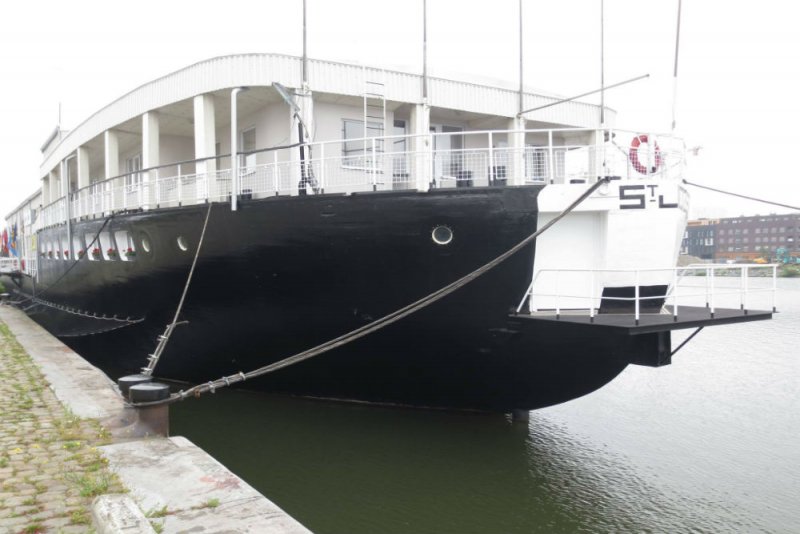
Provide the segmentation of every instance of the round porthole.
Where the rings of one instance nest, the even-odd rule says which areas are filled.
[[[452,230],[448,227],[443,225],[439,225],[434,228],[431,235],[434,242],[438,245],[448,245],[453,239],[453,234]]]
[[[177,241],[178,247],[183,251],[188,251],[188,242],[184,236],[178,236]]]
[[[141,245],[142,249],[147,253],[150,253],[152,249],[151,243],[148,237],[142,236],[141,241]]]

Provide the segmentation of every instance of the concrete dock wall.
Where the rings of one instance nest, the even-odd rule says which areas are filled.
[[[5,323],[25,352],[41,370],[50,389],[61,404],[77,417],[98,422],[110,437],[110,444],[96,448],[128,492],[122,495],[102,496],[95,500],[92,514],[97,532],[153,532],[150,522],[155,522],[162,532],[248,532],[310,534],[310,531],[201,449],[182,437],[155,437],[140,423],[136,410],[127,406],[113,382],[102,372],[48,333],[21,311],[7,306],[0,306],[0,321]],[[6,522],[0,517],[0,533],[7,527],[14,533],[12,524],[24,528],[22,522],[13,518]],[[10,437],[4,445],[11,446],[14,438]]]

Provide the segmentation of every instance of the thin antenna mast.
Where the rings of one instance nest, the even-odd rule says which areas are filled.
[[[423,0],[423,76],[422,83],[423,101],[427,102],[427,29],[427,0]]]
[[[600,52],[601,56],[600,60],[600,84],[601,90],[600,95],[601,99],[600,110],[600,124],[602,128],[605,124],[605,108],[604,95],[605,91],[604,74],[604,0],[601,0],[600,9]]]
[[[306,17],[306,0],[303,0],[303,45],[302,68],[302,83],[304,90],[307,86],[308,79],[307,74],[307,40]]]
[[[518,110],[521,116],[523,109],[523,96],[524,92],[523,85],[523,19],[522,0],[519,0],[519,103]]]
[[[676,108],[677,86],[678,67],[679,49],[680,26],[681,20],[681,0],[678,0],[678,6],[677,21],[676,34],[673,79],[673,91],[672,114],[672,122],[671,126],[673,133],[676,127]]]

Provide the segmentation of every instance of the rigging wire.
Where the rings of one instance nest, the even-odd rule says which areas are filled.
[[[531,243],[539,236],[572,211],[602,185],[609,183],[610,179],[606,177],[600,179],[553,219],[536,231],[499,256],[468,274],[428,295],[375,321],[307,350],[246,373],[241,372],[183,390],[159,401],[131,403],[132,406],[141,407],[173,403],[183,399],[190,395],[198,396],[245,380],[258,377],[304,361],[359,339],[388,326],[432,304],[450,294],[489,271]]]
[[[209,201],[207,211],[201,233],[190,270],[179,302],[172,322],[166,326],[164,333],[158,337],[158,344],[153,354],[149,356],[147,366],[142,369],[142,375],[151,376],[170,338],[173,331],[176,326],[186,322],[179,322],[178,319],[183,307],[188,290],[191,283],[197,262],[204,239],[213,204]]]
[[[700,188],[745,199],[763,203],[777,206],[800,211],[800,207],[776,202],[745,195],[723,190],[687,181],[684,179],[681,181],[685,184]]]

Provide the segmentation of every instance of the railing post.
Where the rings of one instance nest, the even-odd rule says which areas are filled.
[[[278,152],[276,149],[273,153],[273,172],[275,193],[278,197],[280,189],[280,172],[278,164]]]
[[[635,297],[634,295],[635,302],[635,323],[638,327],[639,324],[640,312],[640,304],[639,299],[640,295],[639,280],[639,270],[635,270]]]
[[[551,128],[548,132],[548,154],[549,174],[549,178],[550,184],[554,184],[555,174],[555,161],[554,157],[553,136],[553,132]]]
[[[776,303],[777,281],[777,265],[772,265],[773,275],[772,277],[773,279],[772,298],[772,310],[774,314],[776,311]]]
[[[749,314],[748,313],[747,295],[749,287],[749,266],[743,267],[744,271],[744,290],[742,306],[745,315]]]
[[[182,206],[182,197],[183,199],[182,190],[182,169],[181,164],[178,164],[177,169],[178,173],[177,180],[177,200],[178,206]]]
[[[678,298],[678,282],[677,269],[673,269],[673,300],[674,298],[673,307],[673,321],[677,323],[678,315],[678,305],[679,307]]]
[[[160,182],[159,177],[160,179],[160,174],[159,169],[155,169],[155,178],[154,182],[155,192],[155,203],[157,209],[160,205]]]
[[[706,291],[705,298],[706,308],[710,308],[709,301],[709,284],[710,272],[710,268],[707,267],[705,270],[705,293]]]
[[[325,182],[325,143],[320,143],[320,178],[319,185],[320,193],[324,192]]]
[[[377,190],[377,166],[376,139],[373,137],[371,140],[372,162],[372,181],[373,191]]]
[[[560,271],[555,271],[556,276],[555,287],[555,293],[556,315],[557,319],[560,319],[560,300],[559,285]]]
[[[745,273],[745,267],[740,267],[740,310],[743,311],[744,309],[744,299],[745,279],[744,280]]]
[[[497,176],[495,170],[494,160],[493,143],[493,135],[492,131],[488,131],[488,175],[487,184],[490,185],[496,184],[497,180]]]
[[[590,322],[594,322],[595,313],[594,302],[595,275],[595,271],[591,269],[590,274],[590,287],[589,298],[590,318]]]
[[[710,313],[713,319],[715,311],[714,298],[714,289],[715,291],[714,282],[715,270],[712,266],[710,269]]]

